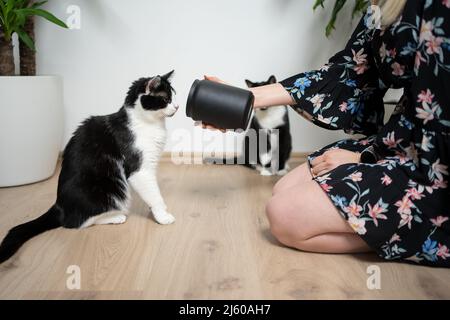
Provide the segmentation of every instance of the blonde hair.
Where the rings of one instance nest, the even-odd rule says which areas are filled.
[[[381,10],[381,22],[382,26],[389,26],[395,22],[399,17],[402,13],[407,0],[372,0],[372,4],[380,6]]]

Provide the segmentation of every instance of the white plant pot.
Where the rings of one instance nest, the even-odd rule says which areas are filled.
[[[53,175],[56,165],[61,146],[63,131],[63,94],[62,79],[58,76],[0,76],[0,187],[13,186],[31,183],[43,180]]]

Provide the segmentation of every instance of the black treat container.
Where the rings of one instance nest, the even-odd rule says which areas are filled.
[[[253,93],[247,90],[207,80],[195,80],[192,86],[188,97],[186,109],[186,115],[196,121],[201,121],[205,123],[210,124],[218,128],[229,129],[246,129],[252,114],[254,99]]]

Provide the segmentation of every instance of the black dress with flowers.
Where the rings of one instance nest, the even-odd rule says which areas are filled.
[[[401,18],[386,30],[373,28],[366,23],[369,19],[363,18],[344,50],[335,55],[321,69],[297,75],[280,82],[296,101],[295,110],[310,119],[316,124],[327,129],[343,129],[347,132],[364,134],[364,139],[340,141],[310,155],[309,162],[330,148],[340,148],[362,153],[362,163],[341,165],[325,175],[315,178],[337,209],[359,235],[384,259],[410,261],[420,264],[444,267],[450,267],[450,193],[448,188],[450,155],[450,0],[408,0]],[[384,109],[383,98],[388,88],[404,88],[404,94],[389,121],[384,125]]]

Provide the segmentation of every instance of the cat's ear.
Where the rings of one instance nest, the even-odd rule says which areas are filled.
[[[273,75],[271,75],[268,80],[269,85],[270,84],[273,84],[277,82],[276,77]]]
[[[148,82],[146,86],[145,94],[148,94],[153,90],[160,86],[161,82],[161,78],[160,76],[156,76],[156,77],[151,78]]]
[[[247,86],[250,88],[252,88],[254,85],[255,84],[251,81],[246,79],[245,81]]]
[[[169,72],[168,73],[160,77],[163,79],[168,80],[166,81],[170,80],[174,73],[174,70],[173,70]]]

